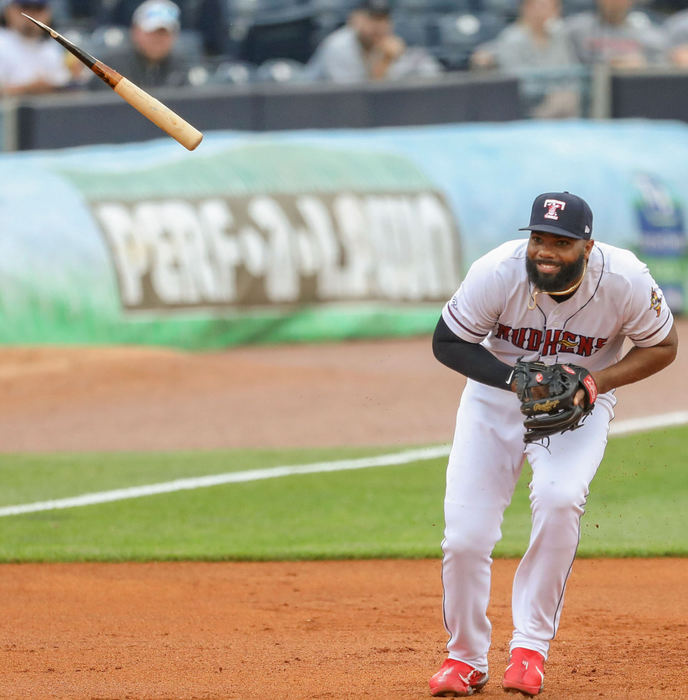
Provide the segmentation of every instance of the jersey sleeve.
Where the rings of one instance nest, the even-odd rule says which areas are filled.
[[[445,305],[442,311],[442,316],[449,329],[463,340],[473,343],[479,343],[486,337],[496,324],[503,306],[504,293],[502,280],[495,267],[494,262],[488,254],[473,263],[456,293]]]
[[[643,263],[641,269],[629,279],[631,285],[622,332],[638,347],[648,347],[658,344],[667,336],[673,325],[673,316],[666,302],[662,291],[651,275],[647,267]]]

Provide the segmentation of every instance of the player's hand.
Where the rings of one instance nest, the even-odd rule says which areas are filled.
[[[533,399],[543,399],[548,397],[550,392],[548,386],[536,386],[531,388],[531,395]]]
[[[531,394],[533,399],[541,399],[546,398],[549,394],[549,390],[547,386],[536,386],[531,388]],[[517,381],[513,380],[509,386],[511,391],[515,393],[517,392]]]

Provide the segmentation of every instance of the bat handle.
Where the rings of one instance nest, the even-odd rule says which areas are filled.
[[[203,139],[203,134],[166,106],[123,76],[114,88],[115,92],[147,118],[189,150],[195,149]]]

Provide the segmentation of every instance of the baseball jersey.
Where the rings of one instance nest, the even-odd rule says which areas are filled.
[[[593,371],[605,368],[621,359],[624,339],[628,338],[638,347],[649,347],[661,342],[671,330],[673,318],[660,289],[643,263],[630,251],[599,242],[594,243],[582,283],[570,298],[559,303],[545,293],[538,293],[533,309],[532,294],[535,290],[527,275],[525,264],[528,238],[504,243],[474,262],[458,290],[441,311],[448,327],[463,340],[481,344],[505,364],[513,365],[518,359],[543,361],[547,364],[568,363],[579,365]]]

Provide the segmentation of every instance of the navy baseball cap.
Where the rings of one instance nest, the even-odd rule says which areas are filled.
[[[580,197],[566,191],[540,194],[534,201],[531,212],[530,225],[518,229],[551,233],[567,237],[587,240],[591,238],[592,232],[593,217],[592,212],[587,202]]]

